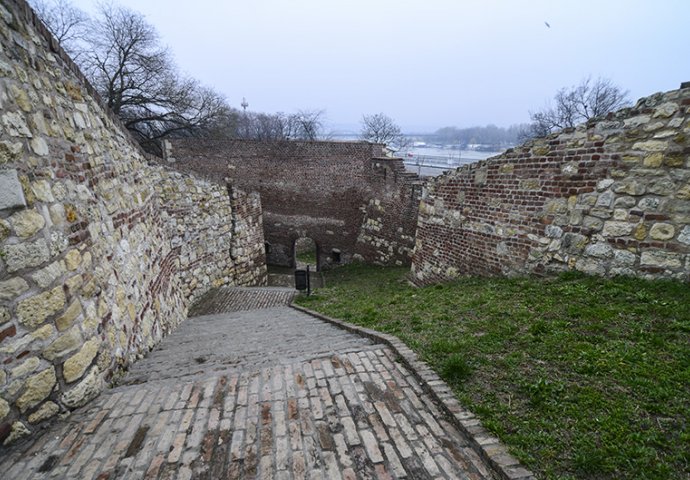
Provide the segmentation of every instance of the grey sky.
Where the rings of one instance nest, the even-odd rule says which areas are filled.
[[[245,96],[252,110],[293,112],[299,109],[325,109],[330,126],[357,125],[363,113],[386,112],[407,131],[426,131],[449,125],[464,127],[492,123],[502,126],[528,121],[528,111],[541,107],[560,87],[572,85],[589,75],[607,77],[630,92],[631,99],[678,87],[682,81],[690,81],[690,0],[580,0],[574,1],[502,0],[345,0],[251,0],[237,1],[121,0],[117,1],[144,14],[172,50],[181,69],[224,94],[237,109]],[[74,4],[90,12],[95,8],[93,0],[74,0]]]

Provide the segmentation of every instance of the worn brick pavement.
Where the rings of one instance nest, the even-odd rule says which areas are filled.
[[[0,462],[3,479],[44,478],[113,479],[352,479],[466,479],[492,478],[486,466],[420,387],[416,379],[397,361],[390,349],[294,310],[284,304],[291,300],[284,290],[257,289],[253,292],[225,289],[214,297],[218,303],[235,297],[231,312],[190,318],[145,359],[136,363],[120,385],[107,391],[94,402],[55,424],[34,442],[13,448]]]

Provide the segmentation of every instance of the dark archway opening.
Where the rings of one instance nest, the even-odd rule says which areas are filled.
[[[313,239],[306,237],[301,237],[294,242],[293,251],[293,265],[298,269],[306,269],[307,265],[309,265],[311,271],[320,271],[319,254],[319,247]]]

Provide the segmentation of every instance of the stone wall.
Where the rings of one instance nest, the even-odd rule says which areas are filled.
[[[213,285],[262,283],[266,277],[259,198],[151,163],[111,113],[105,110],[79,72],[22,0],[4,0],[0,5],[0,240],[0,441],[4,446],[36,431],[45,420],[85,404],[96,395],[117,371],[145,353],[185,318],[190,303]]]
[[[654,278],[689,279],[690,272],[690,84],[683,84],[681,89],[640,99],[635,106],[548,137],[528,142],[499,156],[463,167],[430,181],[421,201],[415,252],[412,267],[413,281],[419,285],[451,279],[462,274],[489,275],[538,274],[574,270],[600,275],[627,275]]]
[[[264,211],[264,233],[267,244],[268,264],[292,266],[295,242],[299,238],[310,237],[316,243],[320,268],[357,259],[380,264],[410,264],[421,184],[416,175],[405,173],[402,160],[383,157],[383,146],[360,142],[265,142],[245,140],[206,140],[178,139],[166,143],[166,160],[175,168],[218,180],[228,178],[243,189],[260,192]]]
[[[366,262],[384,265],[409,265],[414,247],[420,199],[424,182],[416,174],[406,172],[402,159],[373,158],[374,174],[378,175],[381,188],[377,189],[366,205],[357,240],[355,251]]]

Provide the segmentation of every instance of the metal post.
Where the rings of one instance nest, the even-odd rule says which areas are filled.
[[[307,292],[308,296],[309,296],[311,292],[310,285],[310,266],[308,263],[306,268],[307,274]]]

